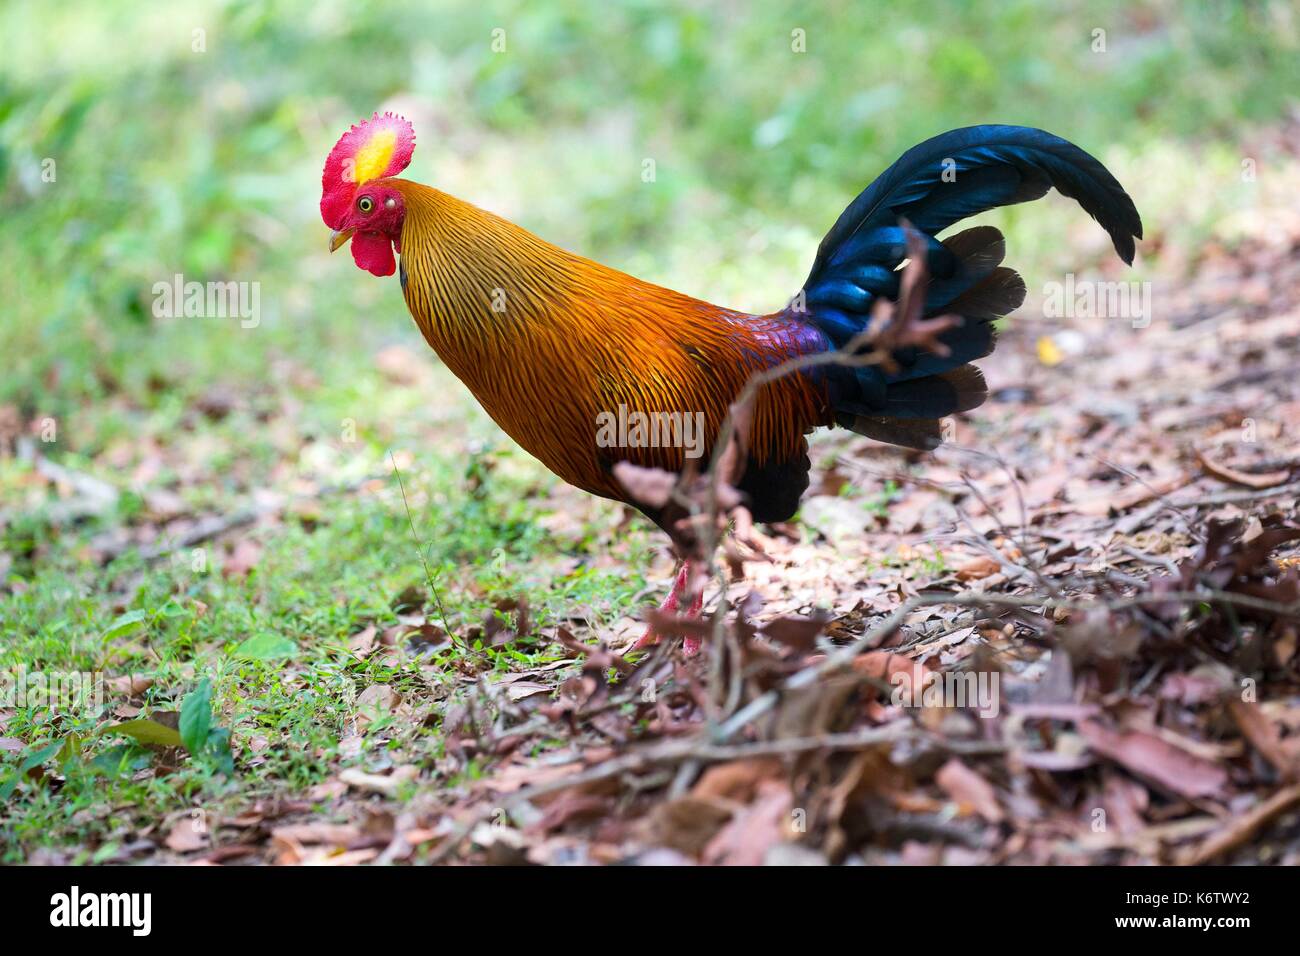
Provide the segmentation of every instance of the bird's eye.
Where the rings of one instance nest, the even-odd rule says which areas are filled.
[[[364,196],[359,199],[357,204],[360,211],[364,213],[368,213],[374,209],[374,202],[369,196]]]

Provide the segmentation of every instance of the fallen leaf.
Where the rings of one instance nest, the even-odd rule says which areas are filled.
[[[210,845],[210,834],[201,816],[186,815],[182,817],[173,825],[164,842],[167,847],[175,852],[182,853],[205,849]]]
[[[688,795],[679,799],[659,804],[652,813],[650,820],[650,835],[656,844],[693,856],[699,855],[731,817],[733,810],[728,802],[712,798],[706,799]]]
[[[1228,775],[1224,768],[1203,758],[1197,757],[1157,736],[1139,731],[1115,732],[1089,719],[1078,724],[1079,731],[1093,751],[1118,763],[1135,775],[1188,799],[1214,798],[1223,799],[1226,795]]]
[[[516,702],[531,696],[544,693],[549,694],[554,688],[548,685],[526,681],[517,681],[506,685],[506,694],[510,700]]]
[[[345,847],[360,840],[362,834],[359,828],[350,824],[312,823],[289,824],[276,827],[271,830],[272,837],[305,845],[326,844]]]
[[[124,734],[144,744],[169,747],[178,747],[182,745],[181,736],[177,729],[159,722],[155,719],[137,719],[108,726],[102,730],[100,734]],[[157,712],[153,717],[158,718]]]
[[[998,801],[994,788],[979,774],[954,757],[936,771],[935,780],[948,796],[967,812],[976,812],[987,821],[994,824],[1001,823],[1006,817]]]
[[[780,781],[769,780],[761,783],[753,803],[737,811],[705,847],[701,855],[701,860],[707,864],[750,866],[761,865],[769,851],[791,837],[793,796],[787,784]]]
[[[759,784],[764,780],[779,776],[782,769],[780,761],[774,758],[755,758],[730,761],[709,767],[701,776],[691,791],[693,797],[704,800],[722,799],[745,803],[752,801]]]
[[[375,645],[377,630],[372,624],[348,639],[348,647],[351,654],[358,660],[364,660],[373,649]]]
[[[419,768],[413,765],[404,765],[394,768],[389,775],[383,775],[368,773],[356,768],[348,768],[339,773],[339,780],[351,787],[362,791],[378,793],[390,797],[395,796],[403,785],[416,779],[419,774]]]
[[[991,556],[981,555],[957,568],[954,573],[959,581],[966,582],[987,578],[1001,570],[1001,564]]]
[[[154,685],[155,678],[137,674],[129,674],[113,678],[109,678],[104,681],[105,688],[112,693],[134,698],[140,696]]]
[[[1285,746],[1277,726],[1268,718],[1257,704],[1234,699],[1229,702],[1228,709],[1242,733],[1256,750],[1287,780],[1294,780],[1300,770],[1300,760],[1294,750]]]
[[[243,577],[253,570],[262,555],[262,546],[250,538],[242,538],[235,545],[231,552],[226,558],[222,565],[222,574],[228,578],[234,578]]]
[[[357,698],[355,705],[356,710],[355,717],[359,728],[364,729],[373,723],[390,714],[401,702],[402,696],[388,684],[374,684],[366,688]]]

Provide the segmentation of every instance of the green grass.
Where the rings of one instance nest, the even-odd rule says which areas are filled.
[[[416,122],[420,142],[409,174],[512,217],[552,240],[650,279],[736,307],[769,309],[796,289],[820,237],[850,198],[910,144],[949,127],[992,121],[1043,125],[1100,154],[1132,190],[1160,247],[1194,248],[1209,235],[1231,236],[1232,213],[1264,208],[1295,167],[1263,163],[1258,185],[1237,175],[1255,133],[1282,118],[1300,87],[1297,24],[1289,4],[947,2],[895,5],[769,3],[755,9],[638,3],[579,11],[530,4],[188,3],[13,2],[0,9],[0,32],[11,39],[0,78],[0,297],[9,313],[0,325],[0,405],[28,432],[52,421],[58,440],[37,446],[46,457],[109,482],[122,492],[116,511],[76,526],[52,526],[30,461],[0,453],[0,550],[10,567],[0,591],[0,666],[149,674],[145,711],[175,711],[204,676],[214,680],[215,723],[231,728],[239,760],[233,781],[205,761],[182,759],[170,773],[118,738],[88,739],[83,757],[63,762],[58,779],[24,780],[0,817],[4,861],[26,859],[38,846],[74,847],[79,859],[113,859],[141,826],[195,806],[237,808],[266,792],[303,793],[344,764],[435,763],[443,747],[437,719],[372,726],[358,755],[339,756],[358,692],[386,683],[424,709],[454,693],[461,675],[537,665],[557,654],[536,636],[507,648],[461,646],[397,666],[351,657],[346,641],[365,627],[395,624],[393,598],[425,575],[388,455],[399,452],[412,516],[452,627],[466,634],[502,599],[525,597],[539,633],[583,607],[596,633],[636,611],[660,537],[639,520],[613,533],[621,512],[563,489],[507,440],[424,350],[393,281],[379,282],[325,252],[317,204],[321,162],[340,130],[377,107],[401,108]],[[102,535],[149,528],[159,492],[175,494],[190,513],[227,514],[272,495],[309,500],[308,511],[238,532],[264,549],[250,575],[223,575],[229,540],[150,563],[131,550],[101,566]],[[1008,231],[1012,260],[1031,281],[1103,261],[1104,236],[1058,198],[989,218]],[[174,276],[260,282],[263,313],[256,329],[223,319],[154,319],[151,288]],[[28,747],[97,729],[94,715],[9,707],[0,734]],[[395,344],[416,353],[425,370],[414,384],[397,384],[374,357]],[[292,642],[292,658],[244,661],[236,649],[253,638]],[[363,491],[312,499],[311,490],[383,475]],[[136,631],[104,639],[114,620],[137,610],[146,616]],[[0,779],[16,770],[23,755],[4,751]],[[1093,52],[1093,29],[1107,30],[1107,52]],[[806,53],[791,50],[793,30],[804,30]],[[505,29],[506,52],[490,48],[496,28]],[[655,159],[655,182],[642,181],[644,159]],[[888,491],[862,502],[881,510]]]
[[[428,506],[433,487],[406,474],[407,485],[441,603],[428,601],[429,620],[441,625],[441,610],[463,642],[402,663],[354,659],[347,640],[370,625],[381,629],[398,623],[393,600],[412,585],[427,599],[430,593],[396,485],[372,500],[341,501],[310,531],[290,523],[262,536],[266,551],[247,578],[226,578],[213,560],[204,573],[193,573],[190,549],[152,568],[126,557],[104,570],[79,564],[70,553],[43,565],[29,587],[7,603],[4,635],[6,660],[32,669],[103,671],[110,675],[137,673],[154,677],[145,708],[172,711],[202,675],[216,682],[217,723],[231,727],[244,769],[236,785],[201,763],[187,762],[163,779],[153,774],[142,750],[124,754],[128,764],[117,774],[88,758],[109,748],[109,739],[87,747],[87,759],[64,764],[65,779],[57,789],[25,784],[20,793],[22,812],[6,818],[3,842],[10,862],[46,841],[99,845],[126,830],[121,820],[76,812],[101,805],[107,788],[114,804],[129,804],[136,818],[152,819],[197,800],[209,811],[266,789],[306,789],[343,765],[436,760],[441,745],[436,726],[397,720],[368,728],[365,749],[340,761],[339,741],[348,735],[358,694],[373,684],[389,685],[410,701],[440,701],[455,692],[461,677],[536,666],[558,658],[559,647],[537,636],[578,607],[588,608],[592,627],[606,627],[628,612],[643,581],[624,569],[644,561],[648,537],[634,533],[619,555],[620,567],[604,571],[577,563],[597,561],[597,529],[578,529],[578,539],[548,541],[527,510],[519,486],[507,480],[499,493],[442,513]],[[92,735],[98,725],[94,712],[55,713],[41,707],[17,708],[3,733],[36,745],[72,734]],[[530,636],[498,649],[472,638],[476,626],[505,598],[527,599],[535,622]],[[122,614],[145,612],[138,626],[108,642],[100,638]],[[267,660],[245,659],[248,643],[289,649]],[[266,737],[268,747],[254,755],[248,748],[253,737]],[[443,493],[460,486],[449,473],[441,476]],[[567,572],[556,566],[561,558],[577,559]]]

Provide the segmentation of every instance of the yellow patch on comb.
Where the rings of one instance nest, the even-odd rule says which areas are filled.
[[[396,145],[396,135],[394,130],[387,128],[379,128],[356,153],[353,164],[354,182],[359,185],[380,177],[385,173],[392,159]]]

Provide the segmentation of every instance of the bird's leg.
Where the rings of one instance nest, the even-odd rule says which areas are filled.
[[[699,617],[702,610],[703,600],[703,587],[692,598],[690,607],[685,616],[692,619]],[[702,644],[701,638],[688,635],[684,638],[683,653],[688,657],[698,653]]]
[[[690,574],[690,560],[685,560],[682,564],[669,594],[659,609],[661,613],[670,613],[678,610],[681,598],[686,589]],[[651,625],[633,647],[634,650],[657,644],[661,637]],[[694,596],[686,616],[692,618],[698,616],[702,609],[703,595],[702,591]],[[697,652],[700,646],[700,640],[688,636],[685,640],[684,652],[689,656]]]

